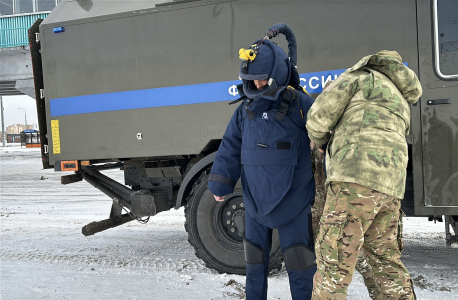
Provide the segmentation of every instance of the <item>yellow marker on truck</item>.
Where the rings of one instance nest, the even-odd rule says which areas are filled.
[[[53,150],[53,154],[59,154],[61,153],[60,144],[59,124],[59,120],[51,120],[52,136]]]

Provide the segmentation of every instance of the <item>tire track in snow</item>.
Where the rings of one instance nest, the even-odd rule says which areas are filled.
[[[150,272],[155,270],[181,272],[180,271],[206,273],[215,273],[216,271],[209,270],[200,259],[183,259],[175,260],[170,258],[138,257],[139,256],[121,259],[106,256],[84,255],[62,255],[54,254],[32,253],[14,253],[2,250],[0,250],[0,260],[52,264],[62,264],[71,266],[86,267],[120,267],[129,269],[131,271],[139,271],[141,270]]]

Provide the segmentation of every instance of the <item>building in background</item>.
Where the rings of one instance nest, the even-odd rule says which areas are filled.
[[[48,12],[52,11],[59,1],[60,0],[0,0],[0,16],[21,15],[26,14]]]
[[[30,130],[25,130],[20,133],[21,145],[21,149],[23,145],[27,148],[39,148],[41,147],[39,131],[32,129],[28,129]]]
[[[15,95],[27,95],[35,99],[32,71],[32,64],[29,51],[28,30],[38,18],[45,19],[48,15],[61,0],[0,0],[0,59],[2,62],[0,65],[0,95],[8,96]]]
[[[7,133],[6,138],[7,143],[21,143],[21,134],[8,134]]]
[[[21,124],[16,124],[8,126],[7,126],[5,131],[6,131],[7,134],[21,134],[19,133],[25,130],[31,130],[35,129],[34,126],[35,125],[26,125],[28,126]]]

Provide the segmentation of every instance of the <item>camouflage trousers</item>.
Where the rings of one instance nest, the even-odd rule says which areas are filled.
[[[338,300],[346,298],[347,288],[351,281],[358,259],[364,270],[360,270],[366,282],[366,276],[371,279],[378,290],[372,299],[415,299],[412,282],[408,273],[400,259],[402,247],[398,239],[400,208],[400,200],[354,183],[347,183],[333,182],[328,186],[326,202],[320,224],[320,231],[316,239],[317,272],[314,277],[314,287],[312,299]]]
[[[315,239],[318,236],[320,219],[323,214],[323,212],[326,200],[326,189],[325,187],[326,175],[324,171],[324,155],[316,148],[312,153],[312,167],[316,184],[316,192],[313,206],[312,207],[312,224]],[[382,300],[384,297],[376,283],[370,266],[364,254],[364,252],[361,248],[355,268],[362,276],[368,291],[370,299],[375,300]],[[402,238],[402,234],[403,230],[402,225],[402,217],[404,214],[402,210],[399,218],[397,239],[401,252],[404,248],[404,244]]]

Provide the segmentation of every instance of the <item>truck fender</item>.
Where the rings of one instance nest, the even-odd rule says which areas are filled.
[[[217,152],[213,152],[202,159],[195,164],[189,171],[186,175],[179,189],[175,208],[176,210],[180,208],[184,198],[187,196],[187,192],[191,187],[194,182],[198,177],[200,173],[210,165],[212,164],[216,156]]]

